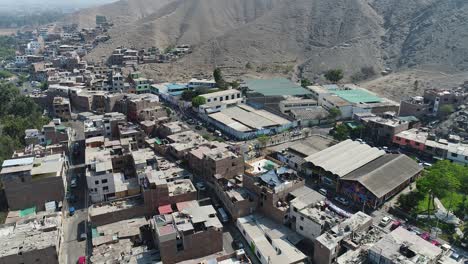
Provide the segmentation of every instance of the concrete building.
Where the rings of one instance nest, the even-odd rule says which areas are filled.
[[[213,113],[244,102],[244,99],[240,90],[233,89],[226,90],[210,93],[199,95],[206,99],[206,103],[199,106],[198,111],[201,113]]]
[[[360,119],[365,128],[364,130],[363,137],[369,138],[374,144],[387,146],[391,144],[395,135],[401,132],[409,129],[409,122],[403,121],[396,118],[369,117],[367,117]]]
[[[40,145],[45,146],[58,145],[62,146],[62,151],[67,153],[71,142],[71,138],[72,129],[63,125],[61,125],[59,120],[55,120],[44,126],[41,131],[34,129],[27,129],[25,132],[25,143],[28,145]]]
[[[242,156],[236,154],[230,150],[228,145],[224,143],[212,142],[212,143],[200,146],[190,151],[187,156],[188,164],[191,169],[198,175],[209,181],[213,181],[220,178],[231,179],[238,175],[242,175],[244,171],[244,160]]]
[[[424,91],[424,103],[429,105],[428,110],[429,114],[437,115],[443,112],[443,106],[450,105],[454,109],[465,102],[468,96],[468,94],[461,88],[453,90],[429,89]]]
[[[289,206],[288,199],[289,193],[305,185],[305,180],[297,175],[295,171],[281,166],[269,160],[261,158],[247,163],[247,169],[243,178],[243,186],[258,196],[258,205],[257,210],[261,213],[278,223],[285,223],[288,221],[289,213]]]
[[[398,112],[399,108],[399,104],[388,99],[379,97],[373,93],[365,89],[352,84],[345,84],[343,85],[334,85],[312,86],[307,87],[311,92],[313,97],[318,101],[318,104],[324,106],[326,109],[337,108],[341,110],[341,119],[350,119],[355,113],[370,112],[379,115],[389,111]]]
[[[113,139],[118,138],[119,134],[119,130],[118,125],[120,123],[126,123],[126,117],[123,113],[112,112],[111,113],[107,113],[103,115],[96,115],[88,116],[84,122],[84,130],[85,138],[89,138],[99,136],[103,136]]]
[[[61,243],[62,229],[61,215],[57,214],[41,214],[36,217],[23,219],[18,222],[11,224],[5,224],[0,227],[0,263],[5,264],[32,263],[45,264],[59,264],[58,257]]]
[[[168,264],[180,262],[186,260],[194,259],[213,254],[223,250],[223,226],[216,215],[216,211],[211,205],[207,206],[201,206],[193,202],[191,205],[178,212],[155,216],[151,221],[151,225],[154,231],[154,240],[161,253],[161,258],[163,262]]]
[[[200,135],[191,130],[187,130],[187,131],[167,136],[167,139],[169,143],[164,146],[165,150],[163,151],[167,154],[180,159],[186,159],[186,155],[194,148],[209,143]]]
[[[425,263],[429,264],[440,263],[439,261],[443,256],[445,252],[441,248],[436,246],[417,235],[410,232],[402,227],[399,227],[390,233],[385,235],[381,240],[376,243],[369,249],[368,258],[369,263],[376,264],[387,263],[391,264],[402,263]]]
[[[309,109],[315,106],[319,106],[317,100],[313,99],[306,99],[294,97],[293,98],[289,98],[280,102],[279,105],[280,110],[283,114],[287,114],[291,113],[291,110]]]
[[[216,87],[216,83],[214,80],[214,79],[209,80],[207,79],[199,79],[193,78],[187,83],[187,87],[191,89],[202,87],[209,88],[214,88]]]
[[[262,264],[278,264],[301,263],[305,263],[308,257],[300,251],[295,245],[300,242],[301,238],[291,230],[287,229],[285,226],[277,224],[265,217],[258,215],[253,215],[237,219],[236,225],[254,253]]]
[[[177,133],[184,132],[190,129],[187,125],[183,123],[178,121],[173,121],[175,122],[171,122],[165,123],[161,125],[157,128],[157,133],[160,137],[165,138],[169,136]]]
[[[214,182],[214,190],[217,196],[220,200],[227,212],[233,220],[235,220],[241,217],[247,216],[254,213],[258,205],[258,196],[243,186],[242,182],[243,176],[238,176],[233,179],[229,180],[223,178],[219,179]]]
[[[285,130],[296,126],[296,123],[276,115],[264,110],[258,110],[244,104],[237,104],[239,105],[229,107],[218,112],[207,115],[202,115],[201,117],[211,124],[217,127],[222,131],[237,139],[244,139],[242,140],[253,138],[263,134],[269,135],[281,132]]]
[[[159,261],[156,249],[149,249],[149,244],[145,239],[145,230],[149,230],[149,222],[143,217],[139,217],[137,218],[132,218],[104,225],[99,226],[95,228],[97,235],[92,237],[92,255],[89,260],[93,263],[136,263],[140,262],[145,263],[155,263]]]
[[[459,143],[457,144],[449,143],[448,146],[447,159],[453,162],[458,163],[464,165],[468,164],[468,145],[466,144]]]
[[[315,125],[325,124],[330,122],[328,118],[329,117],[329,113],[324,107],[320,106],[314,106],[316,107],[312,107],[303,109],[294,109],[290,110],[289,116],[290,116],[296,121],[298,126],[308,127],[317,126]]]
[[[56,154],[38,158],[30,157],[6,160],[3,162],[0,176],[5,192],[8,204],[9,210],[19,210],[36,206],[36,210],[44,210],[46,202],[54,201],[58,202],[63,200],[66,184],[65,173],[67,166],[63,154]]]
[[[361,212],[357,212],[349,218],[334,227],[329,231],[316,238],[314,242],[314,252],[313,259],[314,263],[327,264],[335,263],[337,258],[347,251],[356,249],[358,245],[353,240],[357,238],[360,233],[366,234],[372,226],[372,217],[369,216]]]
[[[290,206],[289,219],[292,229],[298,233],[311,241],[315,240],[319,236],[337,224],[342,219],[337,215],[325,207],[325,197],[312,189],[305,186],[290,192],[291,197]]]
[[[53,100],[53,114],[54,116],[59,118],[63,121],[67,121],[71,119],[71,107],[70,102],[68,99],[61,97],[55,97]]]
[[[402,100],[400,103],[400,109],[398,115],[403,117],[406,116],[412,116],[419,117],[417,118],[423,117],[431,113],[429,109],[431,108],[430,104],[428,103],[424,103],[424,98],[421,96],[416,96],[406,100]]]

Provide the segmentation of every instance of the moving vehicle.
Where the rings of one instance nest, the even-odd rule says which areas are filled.
[[[77,186],[77,178],[75,177],[73,177],[70,182],[70,187],[72,188],[76,188]]]
[[[236,239],[235,239],[232,241],[232,245],[235,250],[242,249],[244,249],[244,245],[240,240]]]
[[[228,215],[227,214],[224,209],[225,208],[218,208],[218,217],[220,218],[221,222],[225,223],[229,221]]]
[[[319,193],[325,196],[327,196],[327,190],[323,188],[322,188],[318,190]]]
[[[345,206],[348,206],[349,204],[349,203],[345,198],[341,197],[335,197],[334,200],[339,203]]]
[[[198,182],[195,184],[197,189],[200,191],[205,191],[206,189],[206,187],[204,183],[202,182]]]
[[[382,218],[379,224],[379,226],[384,227],[386,227],[392,220],[392,218],[386,216]]]

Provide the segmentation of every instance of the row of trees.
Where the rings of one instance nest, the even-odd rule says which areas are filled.
[[[25,135],[25,130],[29,128],[40,128],[50,120],[42,116],[43,111],[31,98],[21,95],[17,87],[10,83],[0,83],[0,164],[4,160],[10,158],[14,150],[25,145],[24,139]]]
[[[9,60],[14,58],[15,57],[16,47],[16,40],[14,37],[8,36],[0,36],[0,60]]]

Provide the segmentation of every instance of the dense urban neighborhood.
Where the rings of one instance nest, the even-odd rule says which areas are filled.
[[[2,40],[0,80],[0,177],[1,185],[0,263],[113,263],[241,263],[284,264],[293,263],[340,264],[363,263],[448,264],[465,263],[468,259],[468,168],[468,82],[459,86],[425,90],[423,94],[396,102],[351,83],[342,83],[343,72],[336,68],[325,73],[326,83],[313,83],[305,79],[297,83],[286,78],[274,77],[261,79],[224,77],[222,67],[177,83],[149,79],[138,70],[138,65],[172,63],[192,52],[191,45],[145,48],[119,47],[100,61],[87,60],[86,55],[97,46],[109,40],[107,30],[114,25],[104,16],[97,15],[95,28],[81,28],[71,24],[50,24],[31,31],[20,31]]]

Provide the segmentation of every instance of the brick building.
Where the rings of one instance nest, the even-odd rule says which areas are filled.
[[[186,260],[194,259],[210,255],[219,252],[223,250],[223,226],[216,216],[216,212],[213,206],[201,206],[193,203],[191,207],[185,208],[181,211],[170,214],[155,216],[150,223],[154,231],[154,240],[161,253],[161,258],[163,262],[168,264],[177,263]]]
[[[39,158],[31,157],[6,160],[3,162],[2,169],[0,173],[1,180],[4,187],[9,209],[12,210],[19,210],[35,206],[37,210],[45,210],[45,202],[56,201],[62,201],[64,197],[65,183],[65,173],[67,166],[64,158],[62,154],[55,154]]]

